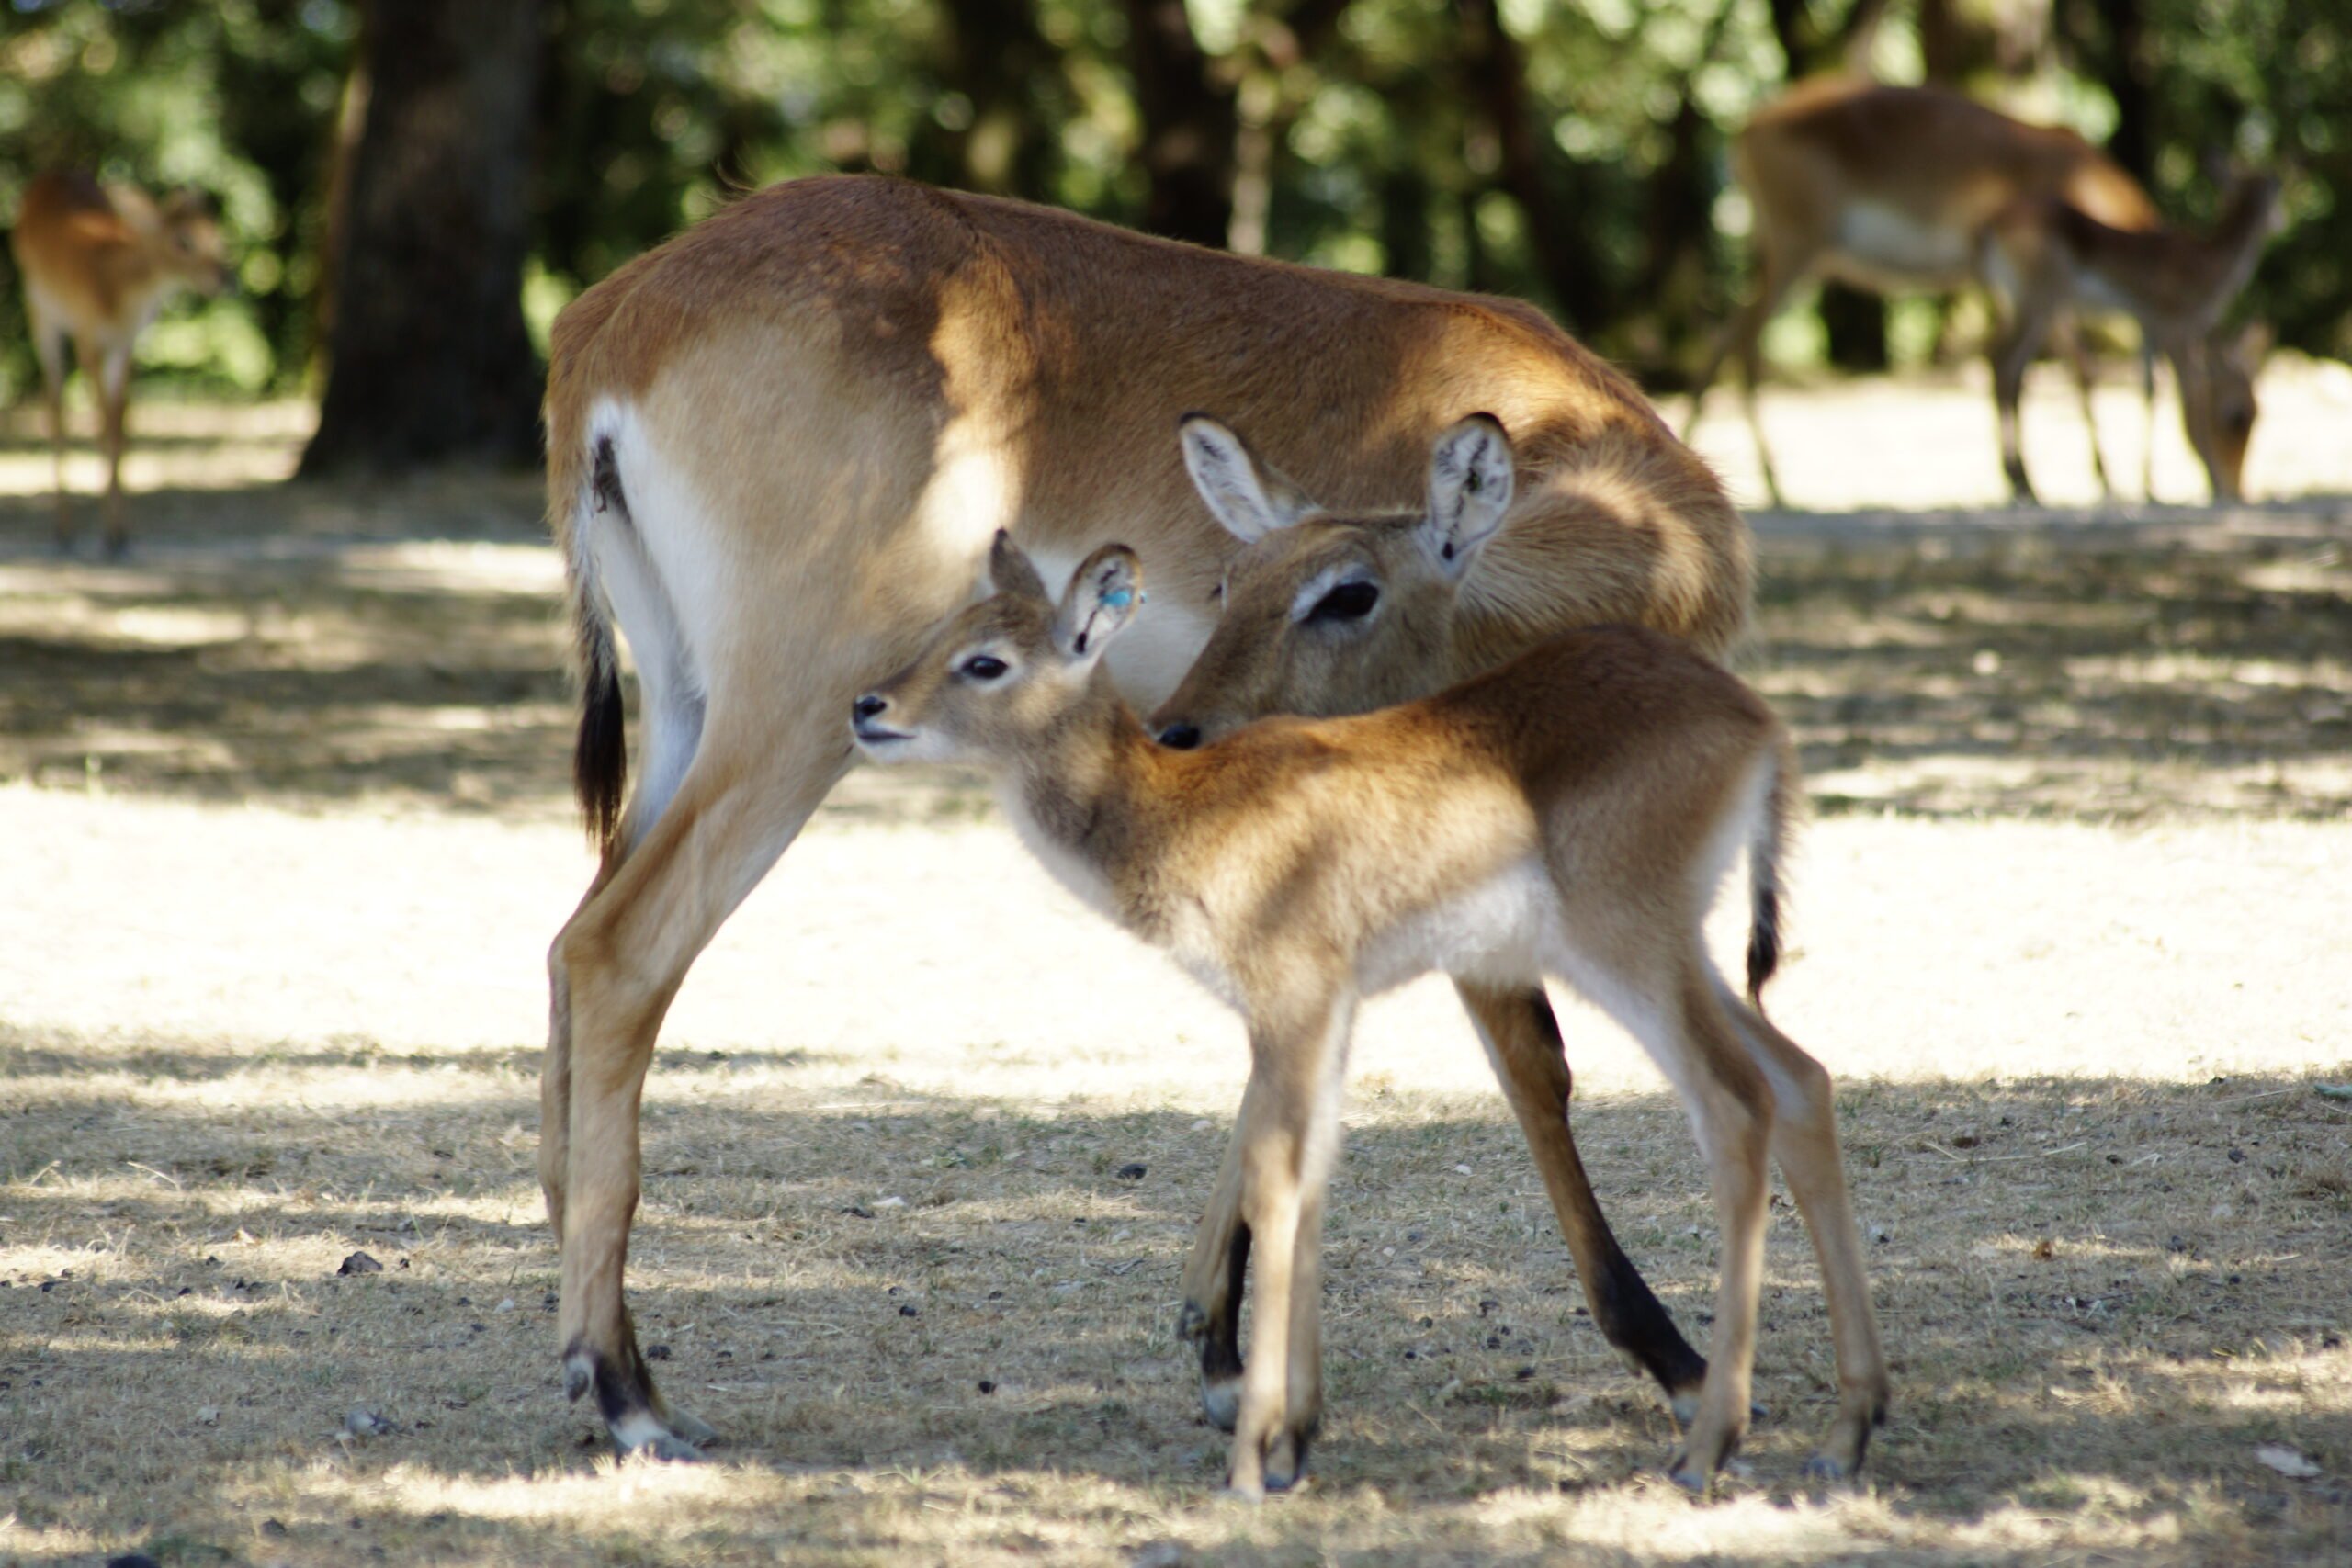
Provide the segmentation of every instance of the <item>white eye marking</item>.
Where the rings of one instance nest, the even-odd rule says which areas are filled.
[[[1369,570],[1358,563],[1344,563],[1319,571],[1305,582],[1295,596],[1290,612],[1292,621],[1303,623],[1313,617],[1317,609],[1336,590],[1361,584],[1372,591],[1373,602],[1377,602],[1379,584]],[[1368,602],[1363,609],[1351,615],[1326,617],[1340,619],[1359,618],[1372,607]]]

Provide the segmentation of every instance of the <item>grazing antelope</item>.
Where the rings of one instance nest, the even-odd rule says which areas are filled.
[[[107,553],[119,556],[127,547],[120,480],[132,347],[137,337],[174,289],[186,287],[210,297],[229,287],[230,276],[219,223],[199,197],[179,190],[157,202],[134,186],[101,185],[84,174],[48,174],[34,178],[24,191],[11,243],[25,289],[28,317],[41,369],[55,468],[58,545],[70,548],[74,529],[65,483],[64,346],[70,336],[78,362],[96,391],[107,473],[104,535]]]
[[[1880,292],[1983,283],[2005,317],[1990,350],[2005,472],[2018,501],[2035,499],[2022,463],[2017,410],[2024,372],[2055,326],[2070,356],[2103,493],[2114,496],[2091,408],[2091,367],[2071,312],[2114,310],[2133,315],[2143,330],[2143,382],[2150,440],[2146,482],[2153,486],[2154,356],[2161,352],[2176,367],[2185,427],[2219,501],[2237,499],[2254,413],[2259,330],[2234,337],[2218,332],[2217,320],[2245,284],[2275,220],[2275,181],[2243,186],[2212,233],[2200,236],[2165,227],[2144,191],[2118,165],[2069,130],[2025,124],[1950,91],[1831,77],[1801,83],[1752,118],[1733,146],[1733,171],[1751,200],[1758,275],[1754,295],[1723,334],[1695,383],[1685,433],[1695,429],[1705,393],[1731,353],[1739,354],[1747,412],[1772,500],[1782,500],[1756,407],[1760,332],[1794,286],[1818,272]]]
[[[1790,739],[1750,690],[1686,646],[1638,627],[1567,631],[1472,681],[1411,705],[1350,718],[1264,720],[1196,750],[1158,747],[1102,671],[1102,656],[1140,606],[1142,572],[1134,552],[1112,544],[1088,557],[1057,604],[1021,549],[1000,534],[990,559],[992,597],[959,614],[907,668],[854,703],[854,743],[873,760],[977,761],[995,772],[1004,809],[1055,874],[1140,938],[1162,947],[1247,1019],[1252,1066],[1227,1163],[1257,1247],[1261,1280],[1227,1482],[1249,1498],[1295,1482],[1321,1413],[1319,1237],[1326,1186],[1338,1149],[1342,1078],[1356,1000],[1434,969],[1521,988],[1564,977],[1636,1035],[1682,1098],[1708,1164],[1724,1243],[1712,1355],[1672,1479],[1702,1492],[1747,1428],[1770,1158],[1777,1157],[1814,1236],[1832,1321],[1841,1403],[1813,1472],[1851,1475],[1886,1407],[1887,1382],[1842,1168],[1827,1073],[1728,987],[1707,953],[1701,924],[1729,860],[1747,849],[1754,886],[1747,970],[1751,999],[1773,970],[1778,950],[1777,866],[1797,784]],[[1440,442],[1422,543],[1450,570],[1499,528],[1510,487],[1508,446],[1498,425],[1474,419]],[[1186,1272],[1187,1300],[1201,1299],[1225,1243],[1213,1205]]]
[[[788,845],[852,759],[839,714],[965,602],[1000,527],[1062,572],[1114,534],[1133,543],[1159,588],[1155,612],[1106,666],[1139,705],[1164,698],[1207,637],[1230,536],[1200,508],[1169,432],[1185,409],[1215,406],[1245,423],[1277,459],[1334,505],[1374,506],[1420,492],[1431,436],[1476,407],[1493,408],[1518,438],[1520,468],[1510,532],[1481,557],[1465,593],[1464,646],[1498,660],[1573,625],[1634,621],[1720,652],[1742,627],[1751,581],[1749,536],[1714,479],[1628,382],[1528,306],[1204,251],[1146,238],[1044,209],[866,176],[797,181],[742,200],[582,294],[554,327],[547,408],[550,524],[568,564],[583,684],[575,783],[604,853],[594,883],[552,946],[539,1170],[562,1254],[560,1331],[569,1393],[593,1392],[618,1446],[685,1458],[708,1429],[656,1393],[624,1306],[623,1270],[640,1175],[637,1106],[662,1015],[696,954]],[[1541,990],[1464,980],[1460,992],[1501,1061],[1518,1116],[1539,1154],[1597,1324],[1675,1395],[1695,1390],[1705,1368],[1611,1238],[1567,1130],[1569,1071]],[[636,657],[645,723],[636,782],[626,806],[616,622]]]

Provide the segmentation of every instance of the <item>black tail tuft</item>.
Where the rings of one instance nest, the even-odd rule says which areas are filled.
[[[571,590],[582,703],[573,764],[574,791],[593,842],[608,852],[617,835],[625,794],[627,761],[624,708],[617,656],[609,613],[593,579],[588,553],[579,552]],[[628,513],[612,442],[608,435],[594,443],[587,487],[586,507],[599,513],[610,512],[625,522]]]
[[[1749,1003],[1761,1011],[1761,991],[1777,970],[1781,955],[1779,899],[1777,889],[1769,886],[1758,888],[1754,896],[1749,940],[1747,953],[1747,983]]]
[[[1792,745],[1785,730],[1777,733],[1774,749],[1768,761],[1767,787],[1750,850],[1751,916],[1747,961],[1747,995],[1750,1005],[1762,1012],[1761,991],[1777,970],[1782,953],[1781,876],[1792,822],[1801,808],[1802,785]]]
[[[619,675],[607,632],[602,638],[590,632],[587,637],[602,645],[587,650],[573,764],[574,788],[592,840],[601,848],[609,846],[617,834],[625,791],[627,766],[624,707]]]

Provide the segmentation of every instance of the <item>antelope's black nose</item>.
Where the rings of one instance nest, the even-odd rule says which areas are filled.
[[[853,705],[854,717],[858,720],[869,719],[882,713],[888,706],[888,700],[876,694],[867,694],[857,698]]]
[[[1182,722],[1167,726],[1159,733],[1158,741],[1163,747],[1175,750],[1191,750],[1199,747],[1202,738],[1200,730],[1193,724]]]

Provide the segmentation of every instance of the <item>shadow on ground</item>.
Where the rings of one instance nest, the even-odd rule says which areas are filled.
[[[1304,1543],[1347,1562],[1419,1561],[1391,1536],[1350,1551],[1349,1522],[1367,1510],[1423,1509],[1422,1544],[1503,1562],[1541,1555],[1526,1519],[1657,1492],[1671,1425],[1592,1329],[1532,1171],[1495,1105],[1378,1095],[1357,1105],[1329,1228],[1326,1314],[1330,1412],[1308,1496],[1257,1516],[1216,1511],[1224,1440],[1199,1422],[1172,1336],[1175,1277],[1224,1133],[1181,1115],[940,1100],[874,1078],[844,1098],[799,1053],[681,1052],[660,1061],[646,1120],[648,1193],[631,1267],[639,1324],[667,1388],[728,1432],[715,1480],[687,1481],[689,1521],[605,1502],[582,1516],[515,1495],[586,1475],[602,1444],[557,1393],[550,1247],[534,1180],[535,1052],[389,1056],[336,1049],[271,1053],[166,1039],[114,1051],[22,1032],[0,1039],[0,1113],[10,1132],[0,1241],[18,1264],[0,1294],[0,1465],[21,1531],[118,1544],[167,1539],[300,1561],[374,1546],[404,1560],[763,1560],[790,1540],[821,1557],[921,1553],[930,1507],[1033,1529],[1074,1512],[1117,1538],[1187,1519],[1224,1544],[1188,1561],[1290,1562]],[[2352,1543],[2352,1353],[2345,1349],[2352,1111],[2283,1078],[2173,1086],[2028,1079],[1849,1085],[1840,1112],[1899,1393],[1875,1459],[1870,1527],[1914,1563],[1985,1561],[1965,1532],[2013,1515],[2156,1533],[2155,1561],[2305,1561]],[[1623,1241],[1694,1338],[1705,1333],[1714,1247],[1690,1139],[1670,1104],[1647,1095],[1582,1105],[1578,1134]],[[1776,1200],[1758,1394],[1770,1409],[1725,1495],[1812,1507],[1796,1469],[1836,1394],[1816,1276],[1799,1225]],[[2264,1443],[2314,1457],[2324,1475],[2290,1481],[2256,1457]],[[1721,1550],[1713,1561],[1781,1561],[1782,1546]],[[356,1406],[391,1424],[381,1436],[347,1429]],[[382,1271],[337,1275],[362,1250]]]
[[[2112,820],[2186,816],[2332,817],[2352,805],[2352,502],[2316,500],[2223,513],[1771,515],[1758,519],[1763,570],[1755,641],[1741,664],[1795,726],[1822,806]],[[388,801],[553,816],[564,812],[571,725],[556,569],[528,478],[488,478],[379,488],[291,485],[223,491],[164,491],[133,499],[138,555],[123,567],[54,557],[43,498],[0,499],[0,778],[229,799]],[[926,816],[972,806],[967,780],[913,788],[859,776],[838,805],[868,817]]]

